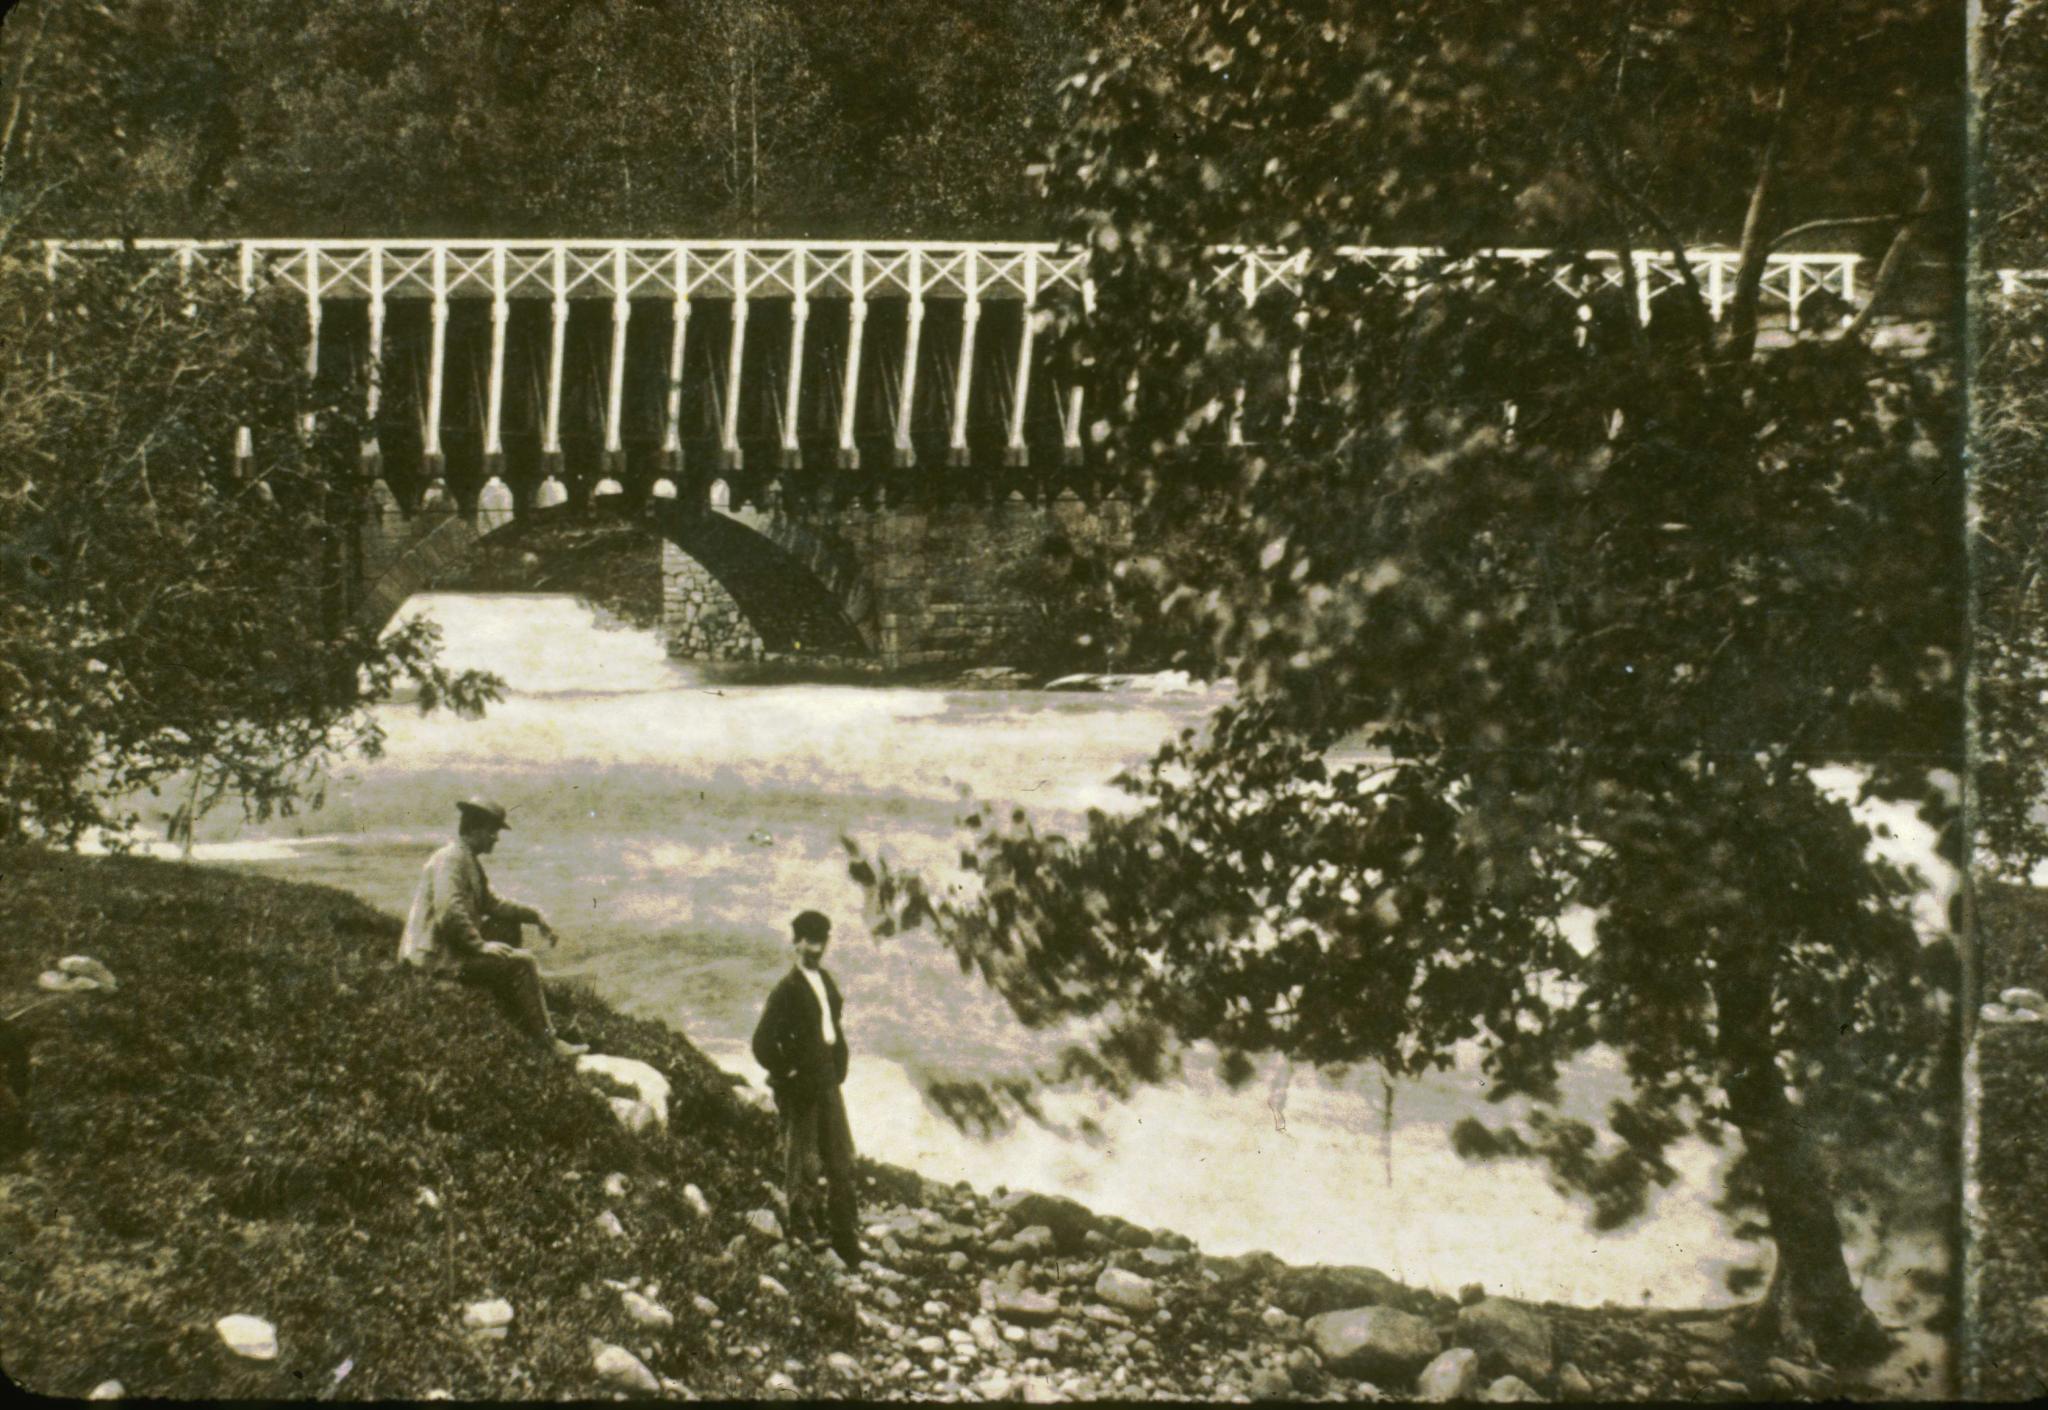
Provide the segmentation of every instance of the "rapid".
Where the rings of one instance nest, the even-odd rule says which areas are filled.
[[[656,634],[611,625],[571,596],[421,594],[403,609],[439,622],[449,665],[486,667],[508,681],[507,699],[473,722],[391,701],[376,708],[388,736],[383,758],[351,761],[329,781],[324,808],[255,825],[224,809],[200,823],[196,860],[340,887],[402,914],[424,858],[453,832],[455,799],[482,790],[510,805],[512,826],[488,864],[497,890],[547,909],[565,941],[540,955],[550,976],[586,982],[617,1007],[673,1025],[729,1069],[759,1083],[746,1043],[763,998],[789,960],[788,918],[810,906],[834,918],[830,966],[845,992],[853,1063],[846,1096],[858,1148],[941,1180],[1059,1192],[1148,1226],[1172,1226],[1217,1254],[1266,1249],[1293,1263],[1366,1263],[1412,1284],[1581,1303],[1713,1307],[1733,1301],[1725,1273],[1765,1259],[1713,1206],[1725,1153],[1691,1141],[1675,1151],[1681,1180],[1654,1194],[1648,1216],[1617,1232],[1594,1229],[1588,1204],[1555,1192],[1533,1164],[1465,1162],[1451,1151],[1449,1129],[1462,1116],[1501,1117],[1471,1064],[1384,1092],[1377,1070],[1276,1072],[1231,1091],[1197,1053],[1186,1080],[1118,1104],[1083,1093],[1054,1093],[1050,1122],[979,1140],[959,1132],[920,1095],[929,1080],[1015,1075],[1052,1053],[1055,1037],[1027,1032],[928,935],[871,938],[840,836],[936,877],[954,877],[962,794],[1028,808],[1043,825],[1077,828],[1086,808],[1121,806],[1110,778],[1177,729],[1198,724],[1222,696],[1211,689],[1135,687],[1102,694],[807,684],[739,685],[667,657]],[[1939,1250],[1859,1238],[1852,1255],[1886,1321],[1906,1267],[1940,1260]],[[1953,886],[1917,819],[1887,815],[1892,846],[1928,871],[1930,916]],[[1624,1090],[1617,1068],[1597,1052],[1572,1073],[1570,1111],[1592,1116]]]

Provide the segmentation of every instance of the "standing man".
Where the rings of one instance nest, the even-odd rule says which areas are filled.
[[[752,1051],[766,1071],[779,1113],[792,1236],[806,1239],[814,1232],[815,1173],[821,1158],[827,1183],[827,1208],[832,1246],[849,1268],[857,1268],[863,1255],[857,1236],[852,1142],[841,1090],[848,1067],[848,1047],[841,1022],[842,1000],[833,978],[820,966],[830,935],[830,920],[817,910],[804,910],[793,919],[792,930],[797,963],[771,991],[752,1039]]]
[[[480,859],[494,849],[499,833],[510,825],[503,805],[479,795],[458,803],[459,838],[437,850],[424,866],[401,939],[400,958],[406,964],[489,991],[524,1031],[562,1056],[573,1057],[588,1051],[587,1045],[569,1043],[556,1036],[545,1003],[537,957],[519,947],[521,925],[533,923],[552,946],[560,939],[542,911],[500,898],[492,892]]]

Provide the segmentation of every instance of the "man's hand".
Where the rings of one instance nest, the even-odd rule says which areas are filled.
[[[557,947],[560,942],[560,936],[543,913],[536,911],[535,918],[535,924],[542,937],[546,939],[551,947]]]
[[[519,952],[515,947],[499,941],[486,941],[482,947],[482,953],[492,956],[504,958],[516,956]]]

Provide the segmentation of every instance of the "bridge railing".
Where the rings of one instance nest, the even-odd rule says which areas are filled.
[[[1039,344],[1045,298],[1065,292],[1093,303],[1084,250],[1030,242],[753,241],[554,239],[47,240],[46,267],[55,279],[69,260],[139,256],[232,274],[244,293],[279,284],[306,301],[308,371],[343,355],[364,371],[367,465],[384,468],[380,434],[400,440],[385,391],[407,392],[419,446],[420,502],[451,503],[444,432],[481,452],[473,503],[490,514],[509,513],[515,497],[506,482],[508,419],[523,462],[537,438],[539,474],[519,499],[545,507],[566,500],[564,439],[601,442],[592,496],[624,491],[629,443],[660,448],[649,494],[758,499],[811,454],[849,470],[869,457],[895,469],[965,467],[992,456],[1013,467],[1047,456],[1070,468],[1083,462],[1081,388],[1051,385]],[[1364,266],[1389,285],[1412,291],[1437,278],[1484,277],[1486,261],[1544,265],[1561,294],[1580,302],[1632,287],[1640,319],[1691,276],[1715,319],[1730,305],[1739,253],[1718,248],[1689,252],[1684,267],[1666,251],[1590,251],[1563,263],[1547,248],[1505,248],[1459,262],[1432,246],[1360,247],[1335,249],[1327,258]],[[1849,316],[1859,303],[1858,255],[1786,252],[1769,257],[1759,299],[1795,335],[1812,325],[1817,308]],[[1254,301],[1276,292],[1299,298],[1311,273],[1310,253],[1219,246],[1212,252],[1211,287]],[[581,318],[571,339],[572,309],[608,304],[609,319]],[[532,305],[546,305],[545,333],[524,313]],[[488,311],[488,352],[481,331],[473,326],[479,305]]]

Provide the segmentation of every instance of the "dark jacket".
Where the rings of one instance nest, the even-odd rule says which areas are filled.
[[[823,1041],[821,1017],[815,994],[798,967],[793,967],[771,991],[753,1036],[752,1047],[755,1058],[767,1072],[770,1085],[779,1097],[822,1091],[845,1081],[849,1055],[842,1019],[842,998],[829,972],[819,969],[830,1005],[836,1041],[829,1049]]]

